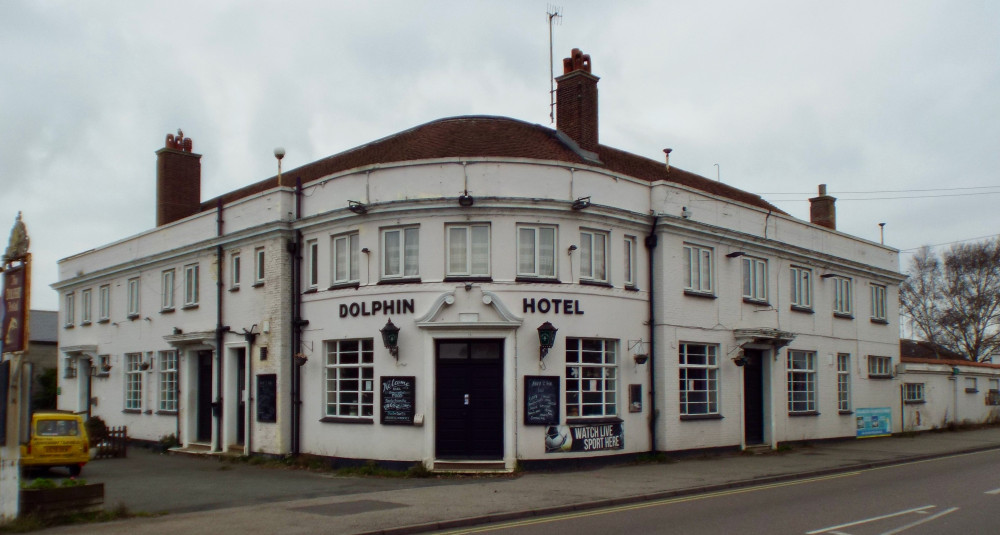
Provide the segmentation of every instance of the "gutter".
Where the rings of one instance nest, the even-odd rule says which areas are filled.
[[[222,245],[218,245],[216,249],[217,271],[216,294],[217,324],[215,331],[216,381],[216,396],[212,406],[213,414],[216,424],[216,439],[217,447],[214,451],[223,451],[222,439],[223,423],[222,399],[223,379],[223,337],[225,332],[229,331],[229,327],[224,325],[223,320],[223,264],[224,254]],[[220,197],[217,203],[217,235],[222,237],[224,224],[223,215],[223,205]]]
[[[650,384],[649,388],[650,410],[649,424],[650,438],[650,452],[654,455],[657,451],[657,427],[658,411],[656,407],[655,340],[656,329],[655,314],[655,293],[654,289],[655,271],[655,260],[654,253],[658,240],[656,232],[658,217],[654,214],[649,236],[645,238],[644,243],[647,249],[649,277],[648,301],[649,305],[648,315],[649,327],[649,372]]]
[[[296,456],[300,454],[301,431],[301,365],[305,363],[305,359],[299,357],[301,350],[301,336],[302,328],[309,324],[308,320],[303,320],[301,316],[301,301],[302,259],[301,255],[302,245],[302,230],[296,230],[294,241],[288,242],[288,250],[291,255],[292,287],[292,304],[293,304],[290,347],[292,372],[291,381],[291,400],[292,420],[291,455]],[[303,189],[300,177],[296,177],[295,194],[295,220],[301,219]]]

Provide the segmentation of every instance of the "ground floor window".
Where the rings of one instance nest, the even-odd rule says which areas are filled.
[[[374,392],[373,339],[326,341],[326,417],[356,417],[372,418],[374,414]]]
[[[837,366],[838,364],[837,374],[838,410],[842,412],[846,412],[851,410],[851,404],[850,393],[851,389],[850,376],[850,354],[840,353],[837,357]]]
[[[925,401],[924,390],[924,383],[904,383],[904,403],[922,403]]]
[[[177,411],[177,351],[161,351],[159,355],[159,403],[158,410],[172,412]]]
[[[566,338],[566,409],[568,417],[612,416],[617,414],[617,340]]]
[[[718,414],[718,392],[719,388],[718,373],[718,345],[682,343],[679,349],[679,377],[680,411],[682,415],[693,415]]]
[[[124,355],[125,361],[125,410],[141,410],[142,386],[142,372],[141,368],[142,358],[142,353],[128,353]]]
[[[788,410],[790,414],[815,412],[817,408],[816,401],[816,383],[815,352],[808,351],[788,350],[787,369]]]

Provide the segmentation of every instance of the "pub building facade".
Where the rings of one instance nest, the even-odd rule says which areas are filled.
[[[437,120],[283,173],[273,177],[204,202],[200,198],[200,157],[180,131],[157,152],[157,226],[152,230],[59,261],[61,376],[59,406],[129,427],[130,437],[151,442],[172,435],[185,450],[276,455],[306,453],[345,462],[372,460],[402,466],[419,462],[433,470],[510,470],[521,463],[714,448],[735,448],[856,435],[856,410],[900,408],[893,368],[898,360],[898,251],[835,231],[834,201],[821,185],[809,222],[795,219],[755,195],[671,166],[668,159],[650,160],[597,142],[597,83],[588,56],[574,50],[557,82],[557,130],[497,116],[465,116]]]

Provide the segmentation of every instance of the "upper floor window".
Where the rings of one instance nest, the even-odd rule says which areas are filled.
[[[318,240],[309,240],[306,245],[307,255],[307,288],[317,288],[319,277]]]
[[[110,285],[103,285],[99,287],[99,321],[108,321],[110,317]]]
[[[789,413],[810,413],[817,411],[816,396],[816,352],[808,351],[788,350],[787,365],[787,379],[788,409]]]
[[[718,414],[719,410],[718,402],[719,390],[718,345],[681,343],[679,350],[679,375],[680,411],[681,415],[695,415]]]
[[[617,414],[617,340],[566,338],[566,409],[568,417],[590,417],[613,416]]]
[[[687,244],[684,247],[684,264],[682,268],[684,275],[684,290],[690,292],[708,294],[713,293],[713,279],[712,275],[713,263],[713,250],[710,248]]]
[[[230,275],[231,283],[230,285],[232,289],[238,289],[241,281],[241,258],[239,253],[235,253],[231,255],[230,264]]]
[[[870,378],[891,378],[893,374],[892,363],[891,357],[887,356],[880,356],[868,355],[868,374]]]
[[[474,224],[472,225],[450,225],[446,227],[447,276],[490,276],[490,227],[486,224]]]
[[[636,249],[637,239],[633,236],[625,236],[624,243],[624,280],[625,286],[630,287],[636,286]]]
[[[175,272],[173,268],[162,272],[161,277],[161,310],[173,310],[175,306],[174,298],[175,292]]]
[[[556,278],[556,226],[530,226],[520,225],[517,229],[517,275],[525,277]]]
[[[92,317],[92,292],[90,288],[85,290],[81,291],[81,324],[90,324]]]
[[[333,238],[333,284],[355,282],[359,281],[359,234],[356,232],[348,234],[337,236]]]
[[[886,286],[877,284],[871,284],[871,319],[876,322],[887,322],[886,305]]]
[[[405,228],[385,229],[382,233],[383,248],[382,261],[382,278],[399,278],[416,277],[420,274],[418,270],[419,250],[419,227],[407,227]]]
[[[835,315],[846,316],[853,316],[852,291],[852,279],[844,277],[835,276],[831,278],[834,286],[834,292],[833,311]]]
[[[750,301],[767,302],[767,260],[745,256],[742,260],[743,288],[743,298]]]
[[[68,327],[74,325],[75,319],[75,295],[73,292],[65,294],[65,306],[64,325]]]
[[[127,285],[128,292],[127,295],[127,314],[129,318],[134,318],[140,315],[140,305],[139,301],[140,297],[140,279],[137,277],[128,280]]]
[[[265,278],[265,251],[264,247],[255,248],[255,253],[254,286],[264,284]]]
[[[194,264],[185,266],[185,280],[184,303],[185,306],[193,306],[198,304],[199,300],[199,264]]]
[[[807,268],[793,266],[790,268],[791,282],[791,305],[793,308],[806,309],[812,309],[812,271]]]
[[[581,230],[580,235],[580,279],[597,282],[608,282],[607,263],[607,248],[608,234],[600,231]]]

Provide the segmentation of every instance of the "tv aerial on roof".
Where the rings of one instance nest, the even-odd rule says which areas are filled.
[[[554,124],[554,113],[555,97],[554,78],[553,55],[553,47],[552,30],[553,24],[557,25],[561,24],[563,9],[561,6],[556,6],[549,4],[546,11],[549,32],[550,52],[550,122]]]

